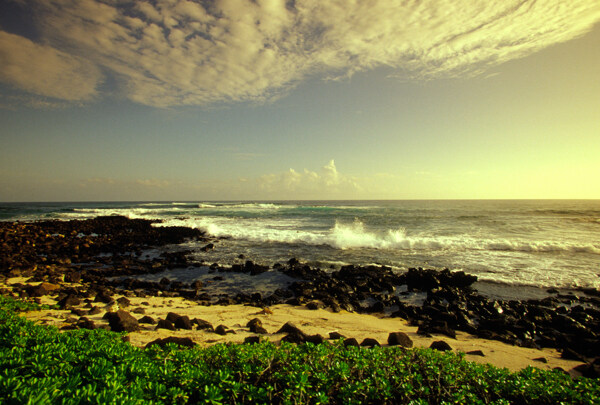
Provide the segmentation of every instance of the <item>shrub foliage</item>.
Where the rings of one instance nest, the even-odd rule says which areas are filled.
[[[314,345],[309,343],[300,345],[281,343],[280,347],[266,341],[253,345],[216,345],[202,349],[181,349],[175,345],[155,346],[144,350],[123,342],[121,334],[100,330],[77,330],[60,333],[55,327],[37,325],[17,315],[15,311],[31,309],[27,304],[0,297],[0,403],[38,404],[51,403],[76,404],[115,403],[149,404],[210,403],[414,403],[494,403],[498,404],[521,403],[549,404],[564,403],[592,403],[600,399],[600,386],[597,381],[584,378],[574,380],[561,372],[528,368],[516,373],[490,366],[468,362],[460,355],[421,349],[344,347],[341,343]]]

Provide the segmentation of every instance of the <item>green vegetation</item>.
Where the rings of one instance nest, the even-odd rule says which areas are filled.
[[[122,335],[102,330],[78,330],[61,333],[56,328],[37,325],[18,316],[15,311],[28,309],[28,304],[0,297],[0,403],[38,404],[51,403],[75,404],[116,403],[242,403],[246,402],[307,403],[494,403],[498,404],[521,403],[552,404],[561,403],[592,403],[600,401],[600,385],[597,381],[584,378],[573,380],[563,373],[529,368],[517,373],[465,361],[460,355],[424,349],[378,348],[368,349],[352,347],[344,348],[342,344],[296,345],[283,343],[279,346],[266,342],[254,345],[217,345],[204,349],[182,349],[173,345],[142,350],[122,341]]]

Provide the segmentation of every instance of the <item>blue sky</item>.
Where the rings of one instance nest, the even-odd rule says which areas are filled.
[[[139,1],[114,6],[112,2],[56,0],[7,0],[0,9],[0,201],[163,200],[517,198],[600,198],[600,79],[600,4],[595,1],[539,1],[475,2],[425,1],[400,5],[387,1],[354,2],[272,1],[243,2]]]

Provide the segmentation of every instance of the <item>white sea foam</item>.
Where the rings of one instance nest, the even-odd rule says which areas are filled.
[[[351,224],[347,225],[336,222],[334,227],[327,236],[327,244],[343,249],[350,248],[359,248],[364,247],[386,249],[397,247],[409,247],[410,242],[406,236],[406,232],[404,228],[400,228],[396,230],[388,230],[385,234],[381,235],[366,230],[364,224],[360,221],[356,220]]]
[[[489,250],[511,251],[522,252],[566,252],[600,254],[600,246],[592,245],[594,244],[577,245],[570,243],[546,241],[528,241],[516,240],[512,241],[508,240],[500,240],[498,241],[491,241],[484,244],[484,247]]]
[[[200,203],[196,206],[199,208],[217,208],[217,205],[205,203]]]
[[[259,242],[304,243],[314,245],[326,245],[340,249],[371,248],[385,250],[412,250],[425,251],[446,250],[463,251],[467,250],[482,251],[547,252],[563,252],[600,254],[600,246],[592,244],[575,244],[564,242],[542,241],[536,242],[520,240],[495,239],[478,239],[472,236],[460,235],[448,236],[408,235],[405,228],[391,229],[383,231],[368,230],[362,221],[355,220],[351,223],[336,222],[334,226],[328,230],[304,230],[301,222],[288,219],[284,221],[280,219],[265,220],[222,217],[215,216],[184,219],[171,219],[155,226],[183,226],[200,229],[216,237],[230,237]]]
[[[85,208],[76,208],[71,212],[61,213],[61,216],[68,219],[73,218],[93,218],[97,216],[104,216],[119,215],[134,219],[144,218],[149,219],[160,219],[162,215],[167,209],[136,208],[97,208],[93,209]],[[176,208],[169,208],[168,211],[178,210]]]

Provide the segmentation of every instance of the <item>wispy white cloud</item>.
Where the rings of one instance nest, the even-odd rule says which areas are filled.
[[[85,100],[96,95],[101,71],[116,75],[122,95],[136,102],[153,106],[201,105],[235,101],[264,101],[279,96],[310,75],[319,75],[328,78],[339,78],[380,66],[392,66],[401,77],[429,78],[479,73],[489,66],[524,56],[553,44],[569,40],[585,33],[600,19],[600,3],[596,0],[508,0],[495,2],[484,0],[433,0],[394,2],[383,0],[350,1],[346,0],[298,0],[214,1],[164,0],[121,2],[93,0],[28,0],[41,36],[38,42],[0,31],[1,79],[31,93],[67,100]]]

